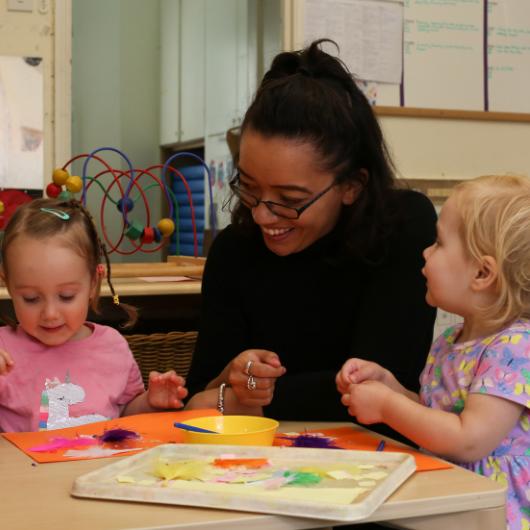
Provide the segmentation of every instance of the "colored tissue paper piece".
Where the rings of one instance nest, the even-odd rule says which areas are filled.
[[[27,450],[34,452],[52,452],[61,449],[79,448],[85,446],[91,446],[99,444],[97,438],[90,436],[80,436],[73,438],[68,438],[60,437],[52,438],[49,442],[31,447]]]
[[[332,470],[327,472],[327,475],[332,478],[336,480],[344,480],[353,479],[354,475],[342,470]]]
[[[204,461],[186,461],[176,462],[158,461],[154,468],[154,475],[165,480],[173,480],[177,479],[186,480],[204,480],[206,470],[208,463]]]
[[[64,452],[63,456],[68,458],[69,460],[76,459],[80,459],[75,457],[80,457],[84,459],[91,458],[100,458],[113,456],[122,454],[126,453],[130,454],[132,450],[133,451],[139,451],[143,449],[139,447],[133,449],[129,448],[125,449],[118,449],[106,448],[99,446],[93,446],[87,449],[83,450],[70,449]]]
[[[221,415],[216,409],[204,409],[199,410],[163,412],[133,415],[100,422],[96,422],[74,427],[46,431],[11,433],[0,434],[38,463],[44,463],[91,459],[134,454],[140,450],[144,450],[161,444],[172,443],[182,443],[183,435],[181,431],[173,427],[174,422],[179,422],[199,417]],[[97,447],[98,440],[107,433],[116,434],[121,430],[137,434],[139,438],[130,437],[126,440],[116,443],[106,442],[103,447]],[[67,447],[70,442],[63,441],[68,439],[73,443],[85,437],[95,438],[96,443],[82,450],[74,449],[80,445]],[[49,450],[31,450],[48,444],[52,444]],[[63,447],[56,447],[56,439],[62,439]],[[99,450],[91,451],[91,447]],[[126,444],[128,449],[123,449]]]
[[[290,484],[295,485],[304,486],[316,484],[320,483],[322,479],[319,473],[304,472],[298,471],[295,472],[287,471],[283,475],[288,479],[290,479]]]
[[[235,467],[240,466],[244,466],[250,469],[258,469],[269,465],[268,459],[264,458],[255,458],[251,459],[241,458],[218,458],[220,459],[215,459],[213,465],[218,467],[225,468]]]
[[[381,441],[381,437],[379,435],[359,430],[352,426],[327,429],[311,430],[300,433],[279,434],[275,437],[274,446],[297,446],[297,438],[303,437],[304,443],[308,435],[329,440],[338,448],[345,449],[367,451],[376,451]],[[453,465],[435,457],[432,457],[410,447],[389,441],[386,441],[384,448],[384,452],[398,452],[412,455],[415,459],[417,472],[450,469]]]

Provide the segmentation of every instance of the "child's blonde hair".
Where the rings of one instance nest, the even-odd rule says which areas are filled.
[[[484,318],[491,326],[500,327],[520,317],[530,318],[530,178],[517,175],[489,175],[462,182],[455,187],[451,196],[455,201],[458,212],[462,219],[461,234],[464,245],[471,258],[480,261],[485,256],[491,256],[496,260],[498,268],[497,291],[498,296],[495,302],[489,306],[481,309]]]
[[[90,273],[96,280],[96,292],[90,304],[91,309],[97,313],[99,309],[99,300],[102,275],[97,272],[102,256],[105,260],[107,281],[115,301],[129,315],[125,327],[133,326],[137,319],[137,313],[135,308],[126,304],[119,303],[111,279],[111,266],[105,246],[100,239],[92,217],[88,211],[82,204],[75,200],[65,201],[44,198],[34,200],[19,207],[8,222],[3,237],[1,247],[2,268],[6,281],[9,275],[7,256],[11,244],[19,237],[25,237],[40,240],[51,238],[59,241],[85,259]]]

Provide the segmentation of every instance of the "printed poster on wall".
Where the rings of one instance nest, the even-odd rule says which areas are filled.
[[[328,38],[333,40],[339,45],[341,58],[356,77],[362,80],[389,83],[400,83],[402,73],[402,38],[403,4],[397,2],[373,0],[306,0],[304,6],[304,42],[307,44],[316,39]],[[326,50],[335,55],[337,49],[325,47]]]
[[[530,2],[526,0],[501,0],[488,2],[488,66],[489,110],[493,111],[530,113]]]
[[[44,180],[43,175],[43,64],[40,58],[32,57],[0,56],[0,188],[41,189]]]
[[[483,0],[453,0],[449,2],[436,0],[407,0],[405,4],[404,39],[404,67],[403,98],[402,105],[410,107],[475,110],[484,110],[484,55]]]
[[[215,225],[217,229],[221,229],[230,224],[230,216],[231,216],[229,199],[231,194],[229,184],[234,172],[233,161],[227,142],[225,133],[220,134],[207,135],[205,139],[205,153],[204,158],[209,167],[210,173],[210,181],[205,183],[205,204],[210,204],[210,188],[213,199],[213,205],[212,209],[215,216]],[[205,209],[206,217],[206,226],[213,229],[210,207]]]

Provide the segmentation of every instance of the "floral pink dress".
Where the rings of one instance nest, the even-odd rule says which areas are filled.
[[[507,486],[507,525],[510,530],[530,530],[530,319],[520,319],[498,333],[478,340],[454,344],[461,331],[461,324],[448,328],[433,344],[424,369],[420,377],[420,398],[426,406],[459,414],[464,408],[469,393],[481,393],[499,397],[521,404],[525,407],[516,426],[491,454],[479,461],[460,465],[499,482]]]

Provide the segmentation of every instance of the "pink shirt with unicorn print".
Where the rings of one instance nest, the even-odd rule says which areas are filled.
[[[69,342],[59,346],[46,346],[29,336],[19,327],[15,330],[7,326],[0,328],[0,348],[9,352],[15,362],[14,368],[6,376],[0,376],[0,430],[4,432],[50,430],[119,417],[125,405],[144,390],[140,371],[125,339],[113,328],[87,322],[93,333],[85,339]]]

